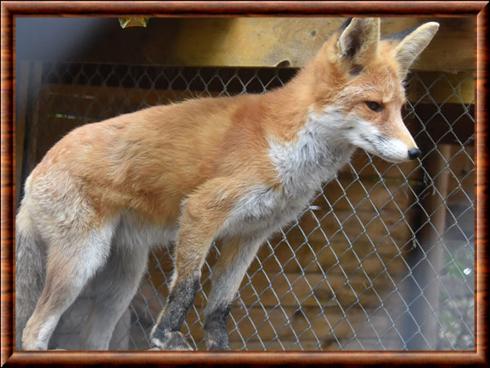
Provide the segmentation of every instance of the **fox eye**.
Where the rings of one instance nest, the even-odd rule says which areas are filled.
[[[383,110],[384,106],[381,104],[377,102],[373,101],[365,101],[365,102],[369,109],[373,110],[371,111],[379,112]]]

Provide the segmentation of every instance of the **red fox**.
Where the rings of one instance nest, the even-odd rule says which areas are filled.
[[[376,18],[352,18],[327,40],[314,58],[285,86],[264,94],[217,98],[201,98],[170,105],[153,107],[77,128],[53,146],[25,182],[25,194],[16,218],[16,343],[20,350],[47,350],[51,336],[63,313],[73,304],[89,283],[97,291],[92,310],[80,333],[83,349],[107,349],[115,326],[134,296],[146,267],[149,250],[153,245],[175,243],[174,271],[167,303],[151,332],[151,349],[191,349],[180,329],[198,288],[202,267],[213,240],[219,240],[224,245],[220,257],[212,272],[212,288],[204,314],[207,348],[217,350],[229,349],[226,322],[230,305],[245,273],[261,244],[276,231],[299,215],[322,185],[335,177],[339,169],[349,161],[355,149],[360,148],[394,163],[417,158],[421,153],[402,120],[401,108],[405,101],[403,82],[410,66],[432,39],[440,26],[434,22],[425,23],[411,32],[380,39],[380,20]]]

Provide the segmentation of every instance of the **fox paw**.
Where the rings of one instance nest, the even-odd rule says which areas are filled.
[[[210,339],[209,338],[206,342],[207,348],[210,351],[225,351],[230,350],[229,344],[218,341],[217,341]]]
[[[207,331],[206,338],[206,346],[208,350],[213,351],[221,351],[230,350],[229,343],[228,335],[226,329],[215,329],[211,331]]]
[[[192,346],[188,344],[182,333],[178,331],[165,331],[157,337],[152,337],[151,342],[152,346],[151,346],[150,350],[193,350]]]

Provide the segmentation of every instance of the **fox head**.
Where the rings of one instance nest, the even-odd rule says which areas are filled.
[[[402,119],[401,111],[406,100],[403,82],[411,65],[418,56],[428,45],[439,28],[438,22],[425,23],[414,30],[399,36],[380,39],[380,18],[354,18],[347,21],[324,45],[309,67],[313,69],[309,76],[314,76],[311,82],[313,99],[313,108],[316,113],[328,115],[329,111],[340,111],[342,118],[340,134],[353,145],[392,162],[399,162],[418,157],[421,153]]]

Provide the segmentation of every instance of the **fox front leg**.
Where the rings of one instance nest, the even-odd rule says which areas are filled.
[[[189,196],[183,208],[180,220],[175,252],[175,265],[167,305],[161,313],[151,333],[151,342],[153,347],[164,350],[190,350],[191,348],[179,330],[189,309],[192,305],[199,286],[199,281],[202,267],[211,244],[221,229],[236,201],[240,196],[243,183],[231,178],[216,178],[205,183]]]
[[[153,329],[151,335],[151,342],[154,347],[163,350],[192,350],[192,347],[188,344],[183,335],[179,330],[185,318],[186,313],[193,303],[196,293],[199,287],[199,277],[190,277],[181,281],[172,287],[168,298],[167,305],[160,315],[157,323]]]
[[[226,324],[230,311],[230,304],[235,296],[248,267],[253,260],[260,246],[267,237],[254,235],[254,237],[235,237],[223,240],[223,247],[219,259],[213,268],[212,279],[212,288],[208,299],[208,303],[205,310],[205,323],[204,327],[206,336],[206,345],[209,350],[229,350],[229,344],[228,333]]]

